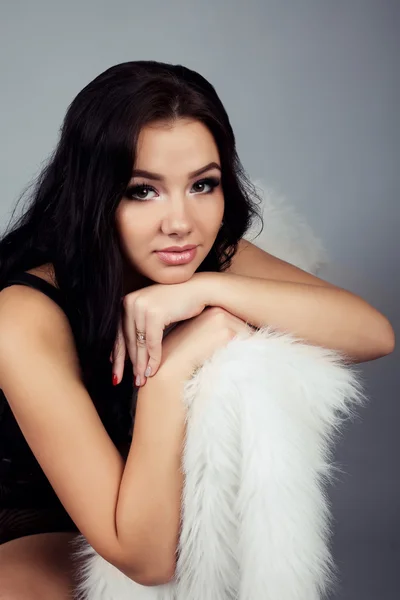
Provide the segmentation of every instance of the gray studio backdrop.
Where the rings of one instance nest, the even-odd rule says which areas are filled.
[[[319,275],[362,296],[390,318],[398,334],[400,303],[399,246],[400,225],[399,174],[399,76],[400,2],[385,0],[299,0],[295,1],[249,0],[158,1],[98,0],[84,1],[17,0],[1,4],[0,226],[3,230],[19,193],[36,173],[54,146],[67,105],[83,86],[111,65],[134,59],[152,59],[184,64],[201,72],[215,85],[230,116],[236,135],[241,159],[253,179],[262,179],[296,206],[324,242],[334,264]],[[356,422],[348,426],[335,454],[345,472],[334,489],[330,490],[335,521],[333,553],[340,568],[342,584],[335,600],[394,600],[400,598],[400,486],[398,475],[400,413],[399,398],[399,347],[393,355],[361,365],[371,400]]]

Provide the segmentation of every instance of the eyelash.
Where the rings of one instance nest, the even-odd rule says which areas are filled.
[[[134,194],[149,190],[156,192],[156,190],[151,186],[147,184],[139,184],[128,187],[125,193],[126,197],[132,200],[136,200],[140,202],[144,202],[149,200],[146,198],[134,198]],[[212,177],[206,178],[196,181],[193,185],[204,184],[202,185],[207,185],[211,188],[208,192],[197,192],[201,195],[211,194],[214,190],[220,183],[220,179]]]

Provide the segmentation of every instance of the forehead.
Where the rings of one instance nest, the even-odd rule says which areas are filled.
[[[219,162],[219,152],[213,136],[207,127],[201,122],[187,119],[180,119],[169,123],[155,123],[146,126],[140,131],[136,152],[135,168],[147,170],[166,174],[193,172],[211,161]]]

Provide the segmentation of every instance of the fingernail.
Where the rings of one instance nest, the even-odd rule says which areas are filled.
[[[141,386],[140,385],[140,375],[137,375],[136,378],[135,382],[137,387]]]
[[[114,373],[112,376],[112,383],[114,386],[118,384],[118,378],[116,374]]]
[[[151,373],[151,368],[152,367],[148,366],[147,367],[144,374],[147,377],[149,377]]]

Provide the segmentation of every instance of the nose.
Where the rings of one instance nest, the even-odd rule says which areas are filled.
[[[192,218],[188,204],[191,200],[183,194],[177,194],[169,199],[168,206],[162,220],[162,230],[166,235],[177,234],[181,236],[188,234],[192,228]]]

